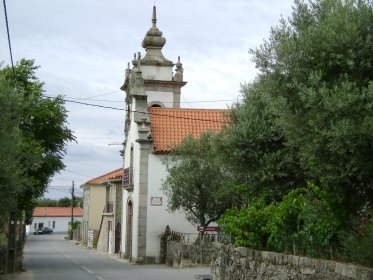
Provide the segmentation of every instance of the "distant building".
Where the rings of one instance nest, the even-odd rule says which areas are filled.
[[[69,224],[71,223],[71,219],[72,209],[69,207],[36,207],[33,212],[33,218],[32,225],[30,225],[30,234],[31,234],[38,229],[42,227],[48,227],[52,229],[54,233],[67,233],[69,228]],[[82,221],[83,209],[79,207],[75,207],[77,208],[73,208],[73,213],[74,221]]]
[[[189,134],[199,138],[202,132],[210,130],[215,131],[220,130],[224,122],[227,110],[211,109],[180,109],[181,88],[187,84],[183,79],[183,68],[179,57],[176,64],[164,57],[162,53],[162,48],[165,44],[166,40],[156,25],[156,7],[153,8],[152,26],[146,35],[141,45],[147,50],[143,59],[140,54],[135,55],[132,61],[132,67],[128,66],[125,72],[125,81],[121,88],[125,93],[126,110],[124,152],[123,196],[122,233],[120,255],[134,262],[143,263],[159,262],[162,257],[160,253],[160,235],[165,229],[168,224],[172,230],[187,233],[197,233],[197,228],[186,220],[184,213],[170,213],[167,209],[167,198],[161,190],[162,181],[167,175],[165,167],[162,163],[162,158],[171,151],[172,146],[178,144]]]
[[[83,243],[89,247],[93,247],[93,239],[97,238],[97,249],[101,251],[112,253],[119,253],[121,236],[120,232],[121,228],[122,212],[122,186],[123,168],[118,169],[110,172],[90,180],[81,186],[83,190],[83,206],[84,212],[82,226],[82,235]]]

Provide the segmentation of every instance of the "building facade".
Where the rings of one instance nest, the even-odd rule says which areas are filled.
[[[73,208],[73,212],[70,207],[35,207],[33,213],[33,219],[32,223],[29,228],[29,232],[30,234],[34,233],[37,229],[44,227],[48,227],[52,229],[54,233],[67,233],[69,229],[69,226],[71,222],[71,216],[73,216],[74,221],[82,222],[83,210],[82,208],[78,207]]]
[[[171,150],[172,146],[178,144],[190,133],[196,138],[204,131],[221,129],[221,121],[208,121],[212,119],[222,120],[224,110],[212,110],[180,109],[181,88],[187,84],[183,79],[183,68],[179,57],[176,64],[164,57],[162,49],[166,41],[156,24],[156,8],[153,6],[152,26],[141,43],[146,52],[143,58],[140,53],[136,54],[132,61],[132,67],[128,64],[125,74],[125,81],[121,88],[125,93],[126,108],[124,154],[123,195],[122,232],[120,255],[137,263],[147,263],[160,262],[160,235],[168,225],[175,231],[187,233],[193,233],[198,232],[196,226],[189,223],[183,213],[170,213],[167,209],[167,198],[161,190],[162,181],[167,175],[165,167],[162,163],[162,158]]]
[[[97,239],[97,249],[104,252],[115,253],[119,253],[121,236],[122,206],[122,186],[123,168],[120,168],[90,180],[81,186],[83,189],[83,207],[84,209],[82,233],[83,239],[83,243],[91,247],[93,246],[93,239]]]

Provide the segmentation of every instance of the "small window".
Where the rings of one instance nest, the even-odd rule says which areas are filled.
[[[56,222],[54,221],[53,220],[53,224],[52,228],[55,229],[55,226]]]
[[[37,223],[34,223],[34,228],[36,231],[37,227]]]

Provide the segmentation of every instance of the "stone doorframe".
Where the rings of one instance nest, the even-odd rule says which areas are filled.
[[[127,258],[131,260],[132,256],[132,245],[133,225],[133,203],[132,199],[128,199],[126,207],[126,230],[125,249],[125,258]]]

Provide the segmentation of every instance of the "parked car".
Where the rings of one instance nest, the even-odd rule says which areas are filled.
[[[39,229],[34,232],[34,235],[47,234],[52,234],[53,232],[53,230],[51,228],[47,227],[43,227]]]

